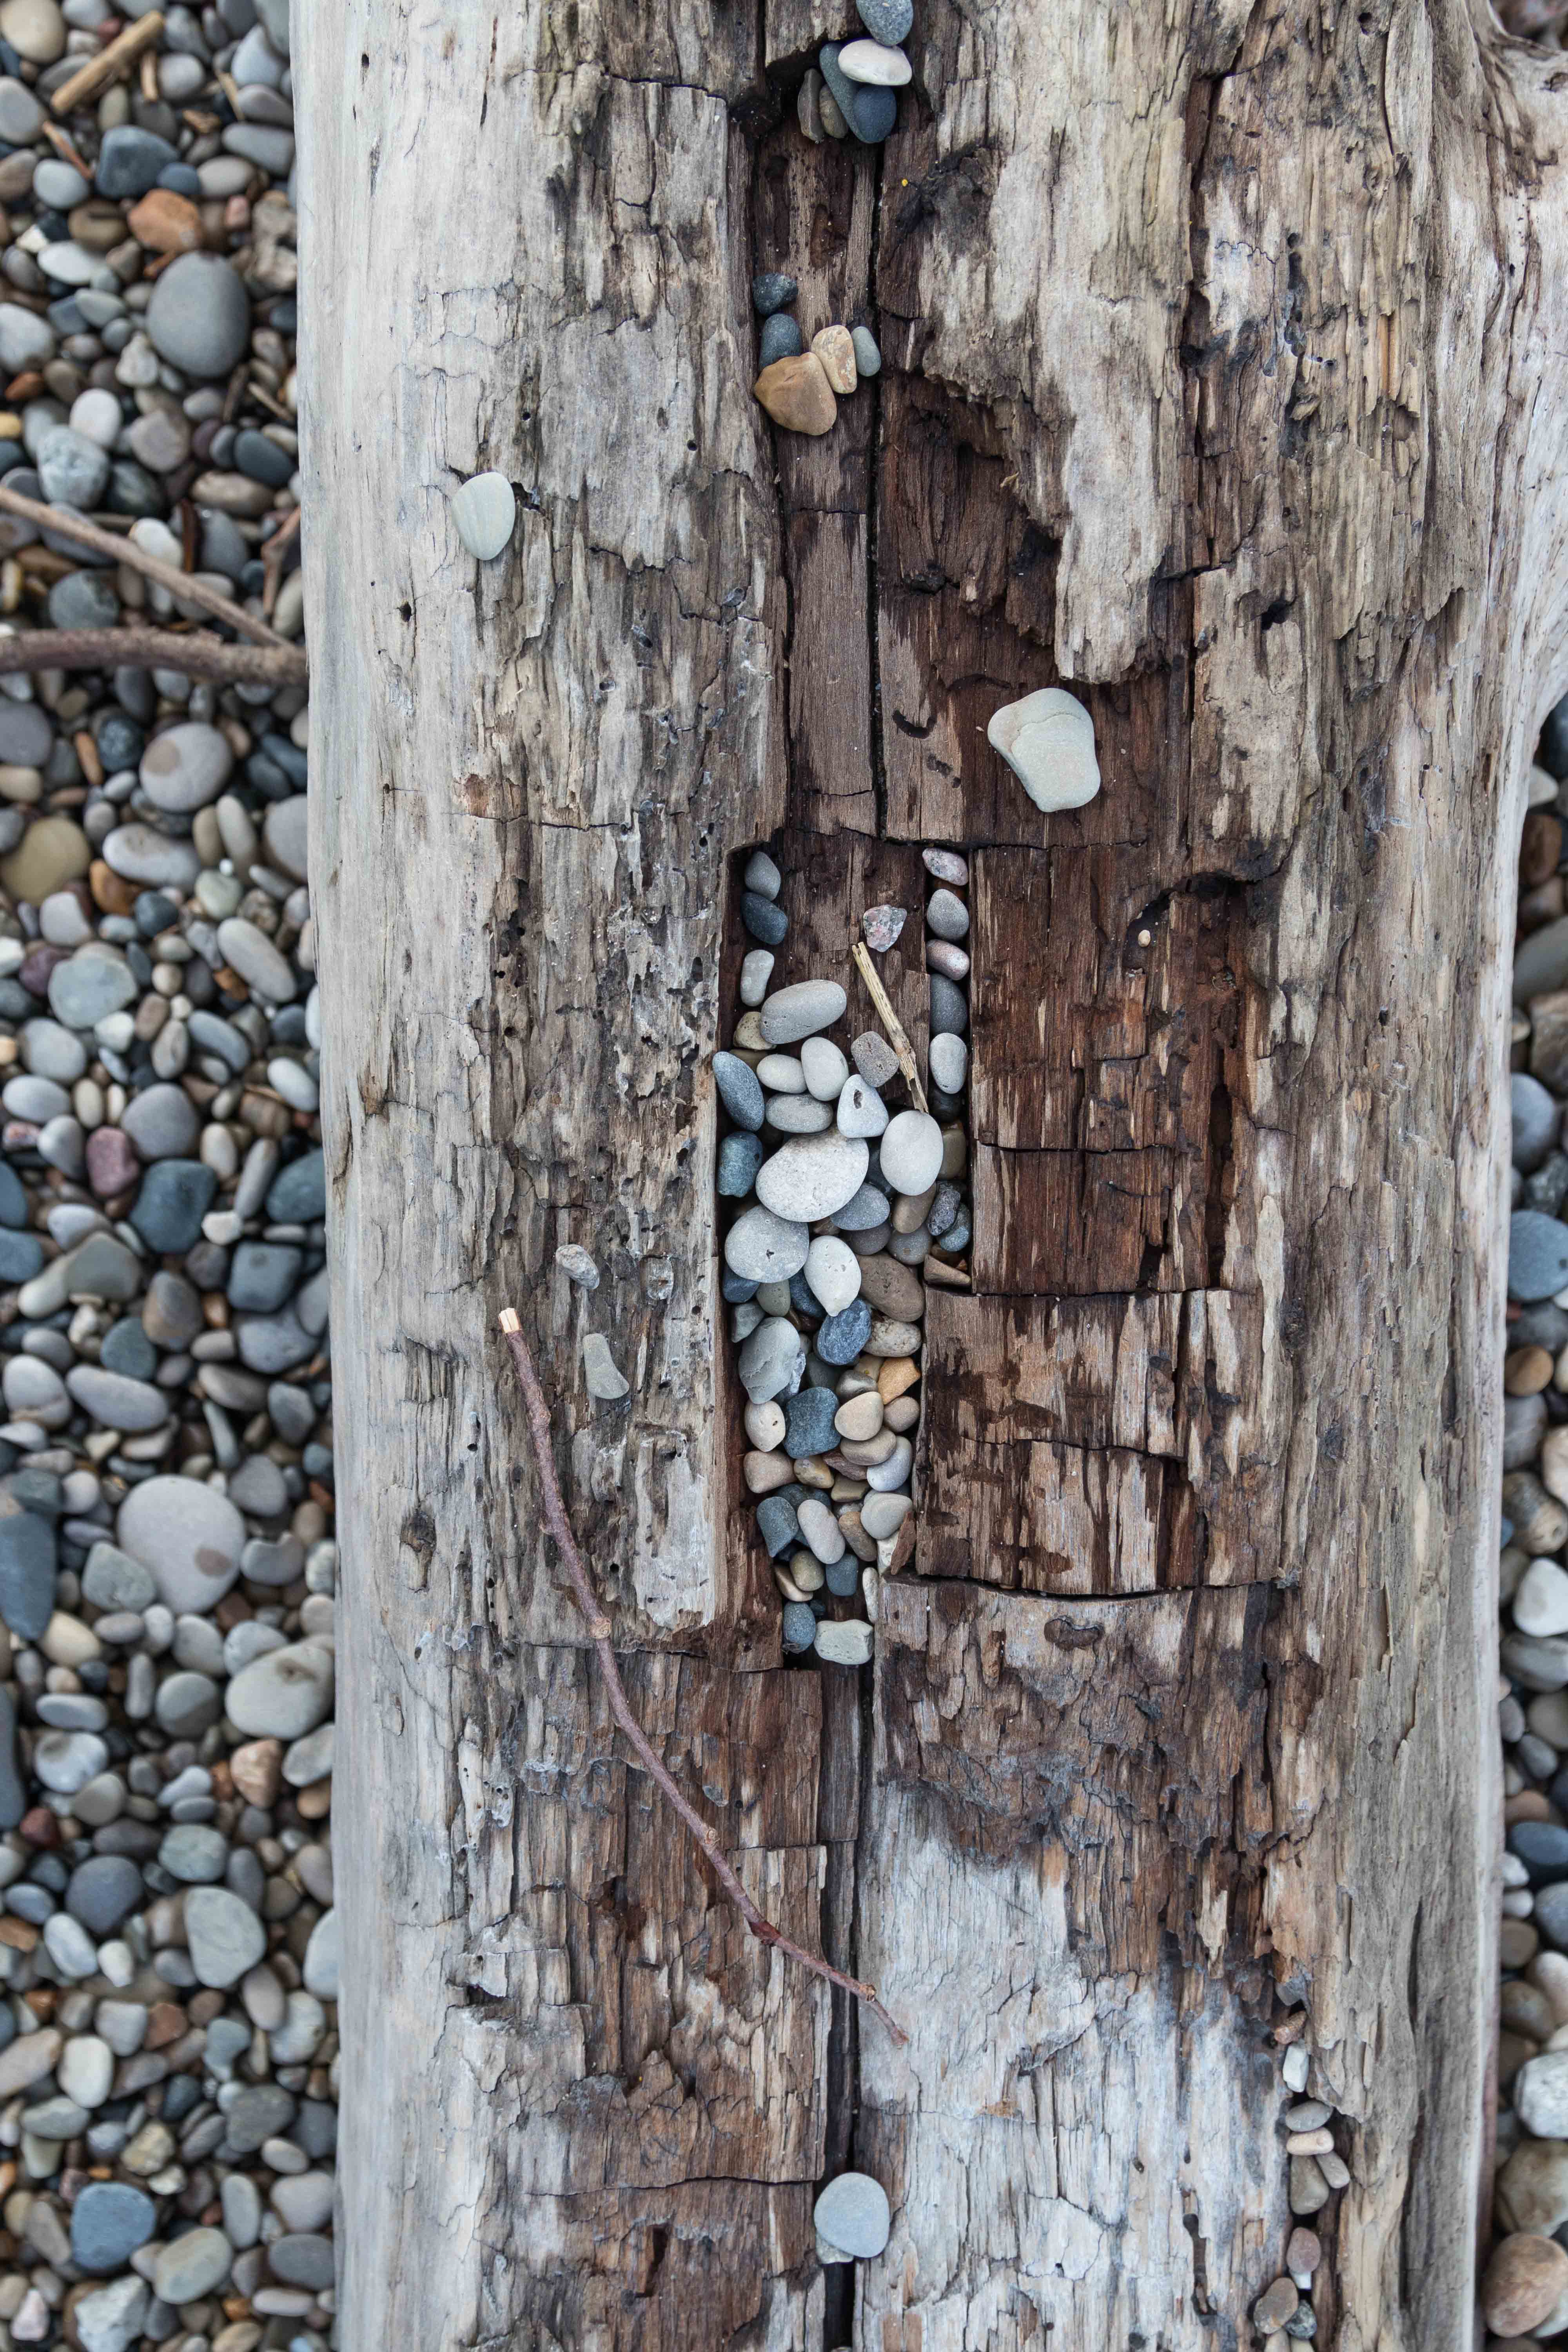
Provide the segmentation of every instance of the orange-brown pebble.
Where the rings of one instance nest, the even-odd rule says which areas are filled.
[[[1523,1969],[1535,1958],[1539,1948],[1539,1932],[1531,1919],[1510,1918],[1502,1919],[1500,1931],[1500,1960],[1505,1969]]]
[[[833,392],[840,396],[851,394],[856,390],[858,378],[852,340],[848,329],[841,324],[833,324],[821,330],[812,340],[811,350],[820,361]]]
[[[1503,1815],[1505,1825],[1510,1826],[1523,1821],[1552,1821],[1561,1819],[1543,1790],[1528,1789],[1521,1790],[1505,1801]]]
[[[906,1356],[882,1359],[875,1376],[878,1391],[886,1405],[915,1385],[920,1376],[918,1365],[914,1359]]]
[[[1517,2335],[1536,2326],[1550,2315],[1568,2287],[1568,2255],[1552,2239],[1522,2232],[1505,2238],[1496,2248],[1482,2282],[1481,2305],[1489,2326],[1498,2335]]]
[[[1527,1396],[1540,1393],[1552,1379],[1552,1360],[1549,1350],[1538,1345],[1531,1345],[1510,1352],[1505,1360],[1504,1372],[1505,1392],[1511,1396]]]
[[[270,1737],[243,1744],[233,1750],[227,1761],[236,1789],[251,1805],[268,1810],[276,1801],[281,1782],[282,1742]]]
[[[812,352],[773,362],[760,373],[753,385],[753,394],[773,419],[784,428],[818,437],[829,431],[837,420],[837,401],[820,359]]]
[[[89,884],[95,904],[104,912],[118,915],[131,915],[141,887],[116,875],[103,860],[95,860],[89,869]]]
[[[201,219],[196,207],[189,198],[170,190],[154,188],[142,196],[126,215],[126,223],[136,241],[145,249],[167,256],[197,249],[205,242]]]
[[[183,2008],[173,2002],[156,2002],[150,2007],[143,2045],[148,2051],[163,2047],[179,2039],[187,2030],[188,2019]]]

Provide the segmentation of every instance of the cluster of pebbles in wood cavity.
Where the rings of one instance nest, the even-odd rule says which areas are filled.
[[[716,1055],[713,1073],[727,1122],[717,1157],[719,1194],[735,1212],[724,1235],[722,1287],[746,1404],[743,1474],[784,1606],[784,1649],[853,1666],[870,1657],[879,1575],[895,1573],[914,1552],[912,1479],[927,1283],[964,1284],[971,1223],[963,1108],[968,1055],[967,863],[953,852],[928,849],[924,862],[932,884],[925,911],[931,999],[930,1109],[915,1105],[893,1045],[879,1027],[840,1043],[848,996],[839,981],[812,976],[774,987],[775,954],[788,935],[779,866],[761,849],[745,866],[742,919],[755,944],[742,963],[741,1008],[730,1048]],[[900,936],[909,912],[885,905],[866,910],[861,922],[868,950],[884,953]]]
[[[331,1848],[335,1559],[313,942],[306,862],[307,706],[303,688],[213,685],[174,671],[109,668],[0,677],[0,2343],[115,2352],[151,2343],[191,2352],[316,2352],[332,2338],[337,1953]],[[122,17],[99,0],[0,0],[0,472],[10,489],[82,514],[298,637],[293,147],[287,0],[237,0]],[[0,607],[10,627],[182,626],[193,609],[130,567],[0,517]]]
[[[1480,2296],[1490,2341],[1526,2347],[1556,2339],[1568,2330],[1568,1140],[1562,1118],[1568,1097],[1568,920],[1564,894],[1564,819],[1568,814],[1568,701],[1550,714],[1531,773],[1519,859],[1518,930],[1513,977],[1511,1192],[1503,1449],[1499,1711],[1505,1797],[1500,1935],[1501,1984],[1494,2242]]]

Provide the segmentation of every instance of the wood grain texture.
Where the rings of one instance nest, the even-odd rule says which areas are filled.
[[[299,63],[313,817],[345,1560],[338,1856],[345,1920],[344,2343],[670,2352],[675,2345],[898,2352],[1238,2346],[1286,2236],[1269,1988],[1306,2005],[1315,2085],[1347,2116],[1352,2185],[1327,2211],[1322,2340],[1352,2352],[1470,2338],[1496,1917],[1495,1576],[1505,978],[1527,745],[1568,677],[1563,106],[1555,64],[1508,43],[1468,0],[1181,0],[1170,10],[920,0],[913,92],[881,152],[800,141],[790,84],[826,20],[684,0],[499,16],[324,0]],[[717,1341],[710,1054],[733,1009],[735,861],[787,825],[812,892],[798,935],[826,950],[879,862],[943,839],[974,853],[976,1297],[934,1300],[919,1570],[881,1593],[879,1663],[866,1708],[778,1666],[772,1594],[731,1516],[735,1401]],[[515,1297],[554,1387],[569,1498],[657,1729],[766,1900],[877,1983],[914,2038],[886,2049],[758,1957],[622,1769],[552,1571],[489,1333]],[[887,362],[824,444],[773,436],[755,404],[752,270],[794,268],[806,331],[865,306]],[[997,702],[1065,679],[1093,714],[1105,789],[1085,811],[1043,818],[984,740]],[[825,2287],[808,2218],[823,2167],[852,2158],[886,2180],[895,2214],[888,2254]],[[486,568],[460,553],[446,497],[488,464],[520,485],[513,547]],[[584,1330],[605,1333],[633,1394],[595,1406],[579,1371]],[[601,1287],[574,1291],[552,1258],[568,1237],[595,1252]]]

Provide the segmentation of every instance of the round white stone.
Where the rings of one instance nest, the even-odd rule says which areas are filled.
[[[777,1133],[798,1136],[818,1134],[833,1125],[833,1114],[828,1106],[806,1095],[784,1095],[768,1097],[764,1117],[766,1126]]]
[[[795,1056],[782,1053],[764,1055],[757,1065],[756,1075],[764,1090],[782,1095],[803,1095],[807,1088],[802,1062]]]
[[[902,1488],[907,1485],[912,1467],[912,1448],[908,1438],[900,1435],[889,1456],[879,1465],[868,1465],[865,1473],[868,1486],[879,1494],[889,1494]],[[865,1525],[865,1508],[862,1505],[862,1524]]]
[[[800,1056],[807,1091],[819,1101],[831,1105],[837,1100],[848,1075],[847,1059],[838,1046],[826,1037],[813,1036],[803,1041]]]
[[[745,1431],[751,1444],[760,1452],[773,1452],[782,1444],[786,1429],[786,1419],[783,1410],[776,1402],[769,1402],[748,1404],[743,1417]]]
[[[934,1118],[914,1109],[899,1112],[889,1123],[881,1141],[879,1156],[883,1178],[894,1190],[907,1195],[919,1195],[935,1183],[941,1172],[943,1149],[942,1129]]]
[[[760,1168],[755,1187],[759,1202],[778,1216],[805,1224],[832,1216],[850,1201],[865,1181],[870,1157],[865,1141],[831,1132],[791,1139]]]
[[[741,969],[740,993],[742,1003],[748,1007],[759,1007],[766,995],[775,959],[771,950],[759,948],[749,951],[743,959]]]
[[[511,537],[516,517],[516,501],[510,480],[498,472],[489,471],[469,478],[453,494],[450,503],[454,525],[466,550],[479,561],[489,561],[502,552]]]
[[[868,2175],[854,2171],[843,2173],[830,2182],[818,2198],[814,2210],[815,2225],[824,2239],[846,2254],[859,2259],[873,2259],[885,2250],[890,2231],[890,2215],[887,2196],[879,2183]],[[819,1653],[824,1632],[847,1633],[852,1630],[850,1623],[830,1626],[818,1626],[817,1640]],[[869,1653],[869,1626],[859,1628],[866,1638],[866,1650]]]
[[[246,1535],[243,1517],[227,1498],[195,1479],[160,1475],[132,1488],[120,1509],[116,1530],[118,1546],[152,1571],[162,1601],[177,1614],[204,1612],[214,1607],[235,1583]]]
[[[79,2034],[69,2038],[55,2072],[59,2090],[83,2108],[96,2109],[110,2096],[115,2059],[108,2044],[95,2034]]]
[[[1516,1591],[1512,1605],[1513,1624],[1521,1632],[1532,1635],[1550,1635],[1568,1631],[1568,1574],[1554,1559],[1542,1557],[1531,1560]]]
[[[931,1037],[928,1060],[932,1084],[950,1094],[957,1094],[964,1084],[968,1065],[968,1049],[963,1038],[949,1032]]]
[[[872,1633],[869,1624],[862,1620],[824,1621],[818,1624],[814,1645],[816,1654],[824,1662],[856,1667],[868,1664],[872,1651]]]
[[[828,1316],[838,1314],[854,1302],[861,1288],[861,1267],[859,1259],[847,1243],[836,1236],[822,1235],[811,1242],[805,1268],[806,1283]]]
[[[986,728],[989,741],[1021,781],[1028,796],[1042,812],[1076,808],[1089,803],[1100,789],[1092,719],[1083,705],[1059,687],[1041,689],[995,711]]]
[[[883,1134],[889,1122],[886,1106],[879,1093],[858,1074],[846,1081],[837,1099],[837,1124],[840,1132],[847,1136],[869,1139]]]
[[[730,1270],[742,1279],[762,1282],[787,1279],[805,1265],[810,1238],[806,1223],[776,1214],[764,1205],[745,1210],[726,1235],[723,1258]]]

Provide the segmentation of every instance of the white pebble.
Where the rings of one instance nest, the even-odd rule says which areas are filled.
[[[741,966],[740,994],[742,1004],[753,1008],[761,1005],[766,996],[775,960],[773,954],[766,949],[759,948],[747,952]]]
[[[1091,718],[1083,705],[1061,688],[1047,688],[1003,707],[994,714],[987,727],[987,739],[1023,783],[1028,796],[1043,812],[1080,807],[1091,800],[1101,788]]]
[[[829,1039],[812,1035],[802,1043],[800,1057],[806,1088],[815,1098],[826,1104],[836,1103],[848,1076],[848,1062],[840,1048]]]
[[[499,472],[489,471],[468,478],[452,496],[450,502],[453,521],[465,549],[479,561],[490,561],[501,553],[511,537],[516,517],[516,500],[510,481]]]
[[[837,1236],[821,1235],[811,1242],[805,1268],[806,1283],[828,1316],[842,1312],[859,1296],[861,1286],[861,1263],[848,1244]]]

